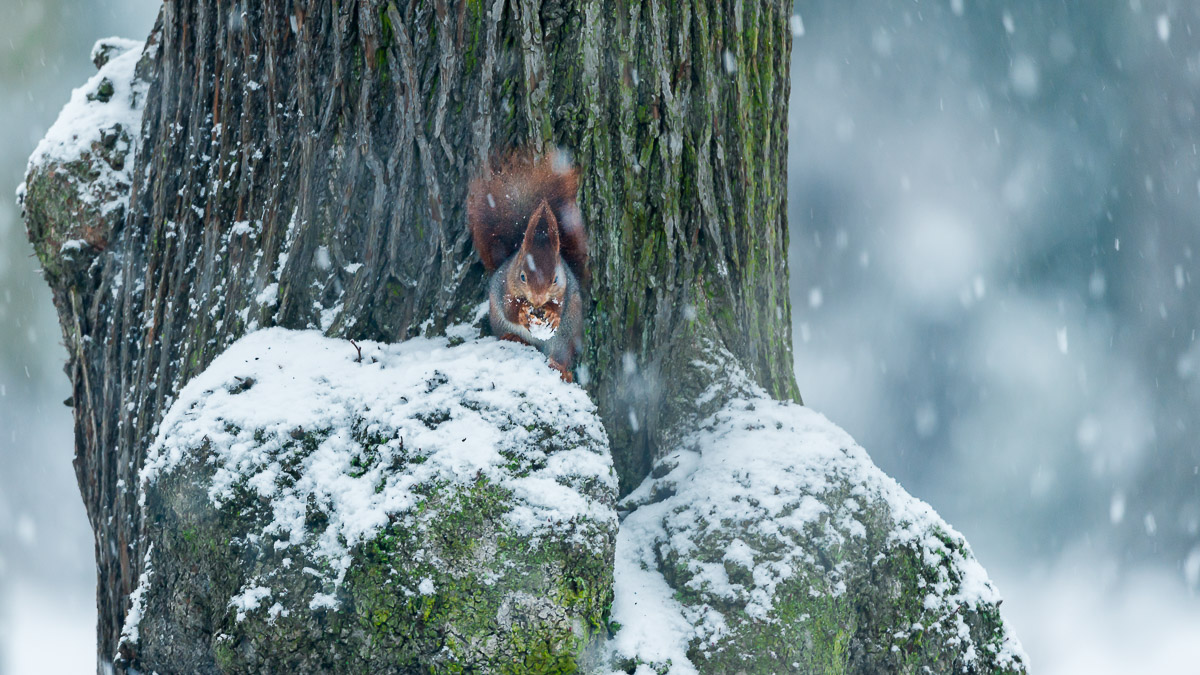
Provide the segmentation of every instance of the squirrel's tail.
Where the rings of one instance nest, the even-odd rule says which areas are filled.
[[[561,256],[579,279],[587,281],[587,238],[577,204],[578,172],[562,152],[555,151],[541,158],[526,152],[514,152],[494,167],[485,167],[484,172],[471,183],[468,196],[468,222],[475,247],[488,271],[493,271],[520,248],[530,217],[544,199],[548,203],[558,223]]]

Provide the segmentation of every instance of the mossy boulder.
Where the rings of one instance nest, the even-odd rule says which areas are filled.
[[[358,344],[317,335],[273,329],[252,334],[230,347],[184,390],[163,421],[143,473],[143,515],[150,549],[120,650],[121,658],[143,671],[203,673],[315,672],[421,672],[566,673],[590,663],[603,636],[612,592],[616,485],[605,435],[589,399],[580,388],[562,383],[539,352],[496,340],[410,340],[400,345]]]
[[[797,405],[763,398],[736,399],[706,421],[656,466],[654,474],[624,503],[633,512],[623,520],[617,546],[615,621],[623,625],[612,644],[616,666],[625,672],[650,673],[1024,673],[1027,658],[999,612],[1000,598],[962,536],[878,469],[850,437],[819,414]]]

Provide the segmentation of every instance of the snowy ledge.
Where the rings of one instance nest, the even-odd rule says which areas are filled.
[[[359,343],[323,337],[320,333],[273,328],[253,333],[232,345],[180,392],[161,424],[142,472],[142,499],[154,573],[144,575],[121,649],[125,661],[146,669],[184,671],[226,661],[252,671],[317,672],[331,653],[354,654],[368,671],[387,661],[429,668],[458,664],[484,668],[514,658],[578,659],[601,626],[611,599],[612,556],[616,527],[616,481],[603,428],[587,395],[577,386],[564,384],[536,350],[496,340],[412,339],[400,344]]]
[[[135,79],[136,68],[145,42],[115,37],[110,37],[96,42],[92,50],[92,60],[104,59],[97,73],[83,85],[73,90],[70,99],[29,158],[29,170],[42,167],[54,162],[69,162],[94,149],[96,145],[102,143],[104,134],[114,129],[138,130],[140,126],[148,84]],[[123,171],[122,176],[128,176],[128,171]]]
[[[144,51],[144,42],[109,37],[96,43],[91,54],[100,71],[76,90],[29,158],[25,179],[17,189],[17,201],[24,207],[26,223],[39,260],[50,279],[85,270],[110,243],[113,233],[123,224],[128,205],[149,84],[138,77],[141,68],[154,54]]]
[[[89,164],[92,174],[81,179],[71,179],[81,188],[77,194],[85,202],[99,207],[102,213],[127,205],[131,171],[140,131],[148,84],[136,78],[137,66],[142,57],[144,42],[113,37],[99,40],[92,49],[93,59],[100,63],[99,71],[83,85],[73,90],[70,99],[28,159],[27,174],[46,169],[65,171],[57,166],[96,156]],[[18,197],[24,197],[24,184],[18,188]]]
[[[735,400],[707,420],[680,448],[659,462],[653,475],[624,501],[635,510],[621,524],[617,545],[613,619],[622,626],[610,648],[624,672],[684,674],[722,672],[1024,672],[1027,656],[999,615],[1000,596],[962,538],[926,504],[912,497],[879,469],[849,435],[816,412],[765,397]]]
[[[205,462],[216,468],[207,493],[217,509],[244,488],[270,503],[273,518],[262,533],[276,538],[275,549],[310,545],[307,553],[329,565],[339,583],[351,563],[351,548],[370,539],[397,514],[413,512],[422,498],[411,489],[415,484],[460,483],[486,478],[514,494],[515,508],[505,516],[514,534],[536,540],[562,523],[583,519],[615,525],[612,505],[588,498],[577,488],[594,480],[610,493],[617,488],[606,444],[593,404],[580,388],[562,383],[552,371],[530,373],[530,350],[491,339],[452,347],[443,339],[415,338],[400,344],[363,343],[361,360],[350,341],[325,338],[316,332],[274,328],[256,332],[233,345],[186,387],[165,417],[142,470],[142,482],[149,485],[184,462],[195,448],[205,448]],[[320,536],[308,542],[306,519],[311,502],[328,518]],[[536,443],[549,425],[569,431],[547,448]],[[295,441],[314,432],[322,440],[310,451],[295,447]],[[354,437],[362,433],[380,442],[369,448]],[[537,467],[527,471],[512,471],[517,460]],[[397,476],[400,461],[407,469]]]

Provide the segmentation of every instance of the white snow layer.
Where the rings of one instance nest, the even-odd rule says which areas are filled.
[[[338,584],[351,564],[354,545],[370,540],[393,517],[409,513],[421,500],[412,488],[440,481],[465,485],[484,475],[513,493],[512,506],[506,517],[514,532],[534,539],[559,524],[581,518],[616,524],[611,506],[595,502],[573,486],[596,479],[615,492],[616,481],[603,428],[589,398],[580,387],[563,383],[541,354],[527,347],[489,338],[451,346],[447,339],[414,338],[398,344],[360,343],[362,359],[349,341],[327,338],[316,332],[273,328],[252,333],[232,345],[184,388],[165,416],[141,474],[143,507],[146,486],[199,452],[216,467],[208,495],[218,507],[239,487],[252,489],[269,502],[274,519],[261,534],[276,538],[275,548],[304,546],[304,552],[330,564]],[[539,425],[577,429],[589,442],[547,453],[538,449]],[[240,614],[258,607],[269,581],[251,579],[235,602]],[[522,478],[508,473],[503,453],[538,454],[538,468]],[[323,532],[306,539],[305,513],[312,499],[330,518]],[[319,447],[303,457],[286,448],[307,432],[319,433]],[[364,462],[363,434],[388,440],[376,449],[378,461]],[[282,464],[299,459],[302,467],[295,481],[286,477]],[[393,458],[418,456],[424,460],[393,467]]]
[[[144,42],[112,37],[100,40],[93,46],[93,53],[106,46],[113,51],[109,59],[84,85],[73,90],[70,99],[29,158],[27,173],[54,163],[67,163],[96,152],[106,134],[124,131],[127,137],[117,134],[116,151],[127,153],[121,170],[114,169],[103,161],[92,161],[92,168],[99,173],[95,178],[89,178],[86,188],[79,191],[80,198],[92,204],[99,198],[108,199],[111,194],[123,194],[122,200],[102,203],[99,208],[105,213],[119,205],[127,205],[128,193],[122,186],[129,186],[137,143],[140,138],[142,117],[148,84],[135,79],[135,69],[142,55]],[[112,85],[112,94],[106,102],[96,96],[105,79]],[[18,188],[18,198],[22,196],[24,184]]]
[[[689,645],[711,646],[735,627],[726,625],[726,617],[711,608],[733,601],[743,605],[749,621],[770,622],[777,587],[796,573],[797,563],[812,560],[812,552],[795,544],[804,527],[832,517],[835,527],[825,527],[823,536],[839,540],[865,537],[865,526],[853,517],[864,505],[883,502],[894,520],[889,545],[912,545],[943,578],[926,590],[925,607],[940,616],[953,616],[951,630],[968,656],[976,649],[957,608],[999,603],[1001,598],[963,541],[962,552],[952,551],[934,534],[940,532],[959,542],[963,539],[925,503],[907,494],[899,484],[879,470],[847,433],[810,408],[763,398],[753,400],[735,400],[702,424],[681,449],[663,460],[672,470],[661,478],[648,480],[627,498],[627,503],[644,503],[623,520],[617,538],[613,619],[622,626],[612,646],[618,656],[658,664],[670,663],[671,675],[684,675],[698,672],[687,656]],[[749,570],[752,584],[731,583],[724,565],[687,560],[700,539],[731,527],[745,528],[745,536],[781,544],[773,552],[757,551],[733,533],[723,563]],[[682,605],[659,570],[661,559],[676,553],[695,575],[687,585],[715,602],[698,606]],[[1008,631],[998,662],[1028,661],[1016,637]],[[832,490],[845,490],[848,485],[851,497],[831,507],[816,498]],[[961,583],[955,586],[938,560],[947,553]],[[846,591],[844,583],[833,578],[825,592],[836,596]],[[653,504],[653,491],[667,487],[675,493]]]

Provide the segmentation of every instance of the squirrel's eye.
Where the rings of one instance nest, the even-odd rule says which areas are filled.
[[[522,282],[526,282],[526,274],[523,272],[521,272],[520,278]]]
[[[556,272],[556,274],[554,278],[554,283],[555,285],[559,284],[559,276]]]

